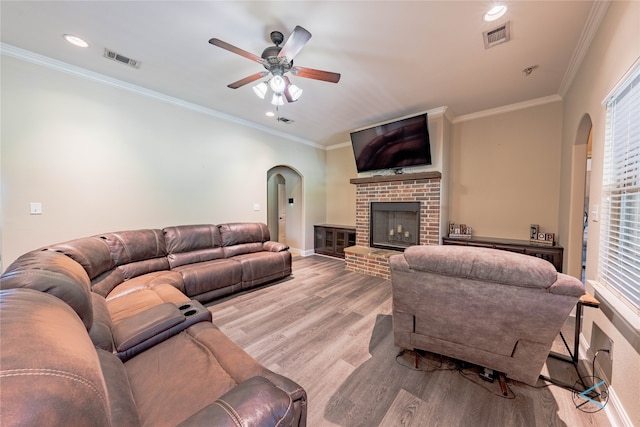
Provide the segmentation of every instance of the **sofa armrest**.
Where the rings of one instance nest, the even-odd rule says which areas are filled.
[[[288,394],[263,377],[257,376],[242,382],[209,405],[179,424],[182,427],[191,426],[242,427],[275,426],[290,426],[297,425],[294,420],[293,402]]]
[[[196,301],[191,301],[179,307],[169,302],[158,305],[127,318],[117,324],[112,328],[116,354],[121,360],[125,361],[145,350],[177,334],[195,323],[212,320],[211,312],[200,303]]]
[[[289,248],[290,247],[282,243],[273,241],[266,241],[263,243],[263,247],[265,251],[275,252],[279,252],[288,250]]]
[[[567,275],[562,273],[558,273],[556,282],[549,288],[549,292],[553,294],[563,295],[575,297],[580,298],[585,292],[585,288],[583,283],[579,280],[572,276]]]

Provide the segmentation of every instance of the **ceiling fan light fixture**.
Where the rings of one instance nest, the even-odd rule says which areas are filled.
[[[262,82],[252,87],[254,92],[259,98],[264,99],[267,91],[268,90],[268,86],[266,82]]]
[[[284,99],[282,95],[283,94],[274,93],[272,99],[271,104],[275,106],[279,106],[284,105]]]
[[[286,92],[287,90],[288,94],[288,98],[292,101],[297,101],[301,96],[303,92],[303,90],[294,84],[292,83],[287,86]]]
[[[497,20],[505,14],[507,10],[507,6],[506,5],[498,4],[493,7],[487,12],[485,14],[483,18],[485,21],[489,22]]]
[[[275,94],[280,94],[284,91],[286,87],[286,83],[284,79],[281,75],[276,75],[269,81],[269,85]]]

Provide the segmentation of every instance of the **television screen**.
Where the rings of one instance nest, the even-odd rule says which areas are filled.
[[[431,156],[427,117],[426,113],[420,115],[353,132],[350,135],[358,172],[386,169],[391,169],[422,165],[431,165]]]

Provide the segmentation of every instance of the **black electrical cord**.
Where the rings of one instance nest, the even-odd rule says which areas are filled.
[[[437,364],[433,361],[425,357],[415,350],[401,350],[396,357],[396,362],[406,368],[416,371],[422,371],[428,373],[438,371],[453,371],[457,372],[465,379],[482,388],[488,392],[496,396],[507,399],[515,399],[516,395],[506,383],[508,394],[497,393],[488,388],[484,383],[485,380],[474,380],[478,376],[477,372],[473,372],[468,364],[460,361],[457,362],[452,359],[446,358],[447,362],[445,364],[445,357],[441,356]],[[409,352],[419,360],[418,367],[415,367],[413,363],[409,364],[402,360],[402,356]]]
[[[610,354],[610,350],[608,349],[600,349],[596,351],[592,361],[592,372],[591,370],[592,376],[596,377],[595,376],[595,361],[597,357],[599,352],[602,351],[606,352]]]

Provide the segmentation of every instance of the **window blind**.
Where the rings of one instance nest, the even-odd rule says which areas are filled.
[[[638,313],[640,313],[640,69],[638,69],[610,99],[607,104],[601,216],[602,225],[601,232],[599,272],[598,281],[613,290]]]

